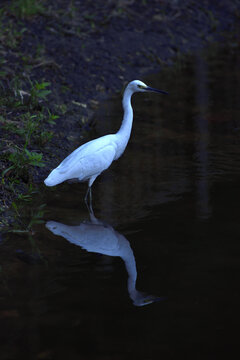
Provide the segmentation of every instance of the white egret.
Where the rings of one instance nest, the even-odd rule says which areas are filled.
[[[131,104],[131,96],[136,92],[155,92],[167,94],[165,91],[155,89],[148,86],[141,81],[135,80],[128,84],[124,92],[122,102],[124,114],[121,126],[119,130],[116,134],[109,134],[90,141],[80,146],[62,161],[58,167],[54,169],[44,181],[45,185],[50,186],[54,186],[68,180],[77,178],[80,181],[88,181],[88,189],[85,198],[87,202],[88,193],[90,193],[90,204],[91,202],[91,187],[96,178],[105,170],[110,166],[113,161],[118,159],[123,153],[126,147],[130,137],[132,127],[133,115],[133,110]]]

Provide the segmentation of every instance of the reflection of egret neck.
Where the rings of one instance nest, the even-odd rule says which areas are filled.
[[[126,269],[128,273],[128,289],[129,295],[135,305],[140,306],[150,303],[159,299],[153,296],[149,296],[136,290],[136,286],[137,274],[135,258],[129,242],[124,236],[116,231],[109,225],[100,221],[94,216],[93,212],[90,212],[90,222],[83,222],[78,226],[70,226],[54,221],[48,221],[45,226],[56,235],[59,235],[65,238],[70,242],[85,249],[85,250],[110,256],[118,256],[122,258],[125,264]]]
[[[136,263],[133,251],[132,250],[129,242],[123,235],[118,233],[115,231],[119,239],[119,242],[121,251],[119,252],[119,256],[121,257],[125,264],[126,269],[128,274],[128,290],[130,298],[132,299],[134,303],[137,298],[138,293],[139,293],[136,289],[137,271],[136,267]]]

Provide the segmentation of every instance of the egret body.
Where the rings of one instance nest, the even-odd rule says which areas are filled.
[[[128,84],[124,92],[122,102],[124,114],[121,126],[119,130],[116,134],[109,134],[90,141],[82,145],[65,158],[49,175],[44,181],[45,185],[50,186],[55,186],[67,180],[76,178],[80,181],[88,181],[88,190],[85,198],[86,200],[90,189],[90,196],[91,194],[91,187],[96,178],[105,170],[110,166],[113,161],[118,159],[123,153],[126,147],[130,137],[132,127],[133,115],[133,110],[131,104],[131,96],[136,92],[156,92],[166,94],[164,91],[151,88],[139,80],[134,80]]]

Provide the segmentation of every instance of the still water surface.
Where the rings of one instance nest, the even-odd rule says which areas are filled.
[[[10,234],[0,245],[1,277],[0,309],[1,359],[90,359],[107,360],[176,358],[182,355],[194,359],[214,359],[224,352],[230,356],[239,341],[238,333],[240,256],[240,165],[240,50],[233,45],[227,48],[216,48],[192,56],[175,68],[143,80],[150,85],[168,91],[170,96],[136,94],[133,99],[134,115],[133,132],[125,154],[95,182],[93,189],[93,213],[89,214],[83,202],[86,186],[82,184],[63,184],[53,189],[44,189],[38,202],[46,203],[45,224],[36,225],[34,234],[30,237]],[[95,137],[118,129],[122,114],[119,95],[102,106],[96,114],[96,129],[88,136]]]

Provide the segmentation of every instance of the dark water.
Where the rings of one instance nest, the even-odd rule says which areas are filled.
[[[93,202],[94,214],[89,214],[83,202],[86,186],[82,184],[63,184],[53,189],[45,189],[36,202],[46,204],[43,224],[35,225],[33,234],[10,234],[1,240],[0,251],[1,278],[0,309],[1,359],[97,359],[101,360],[177,358],[181,356],[193,359],[214,359],[224,354],[230,359],[239,342],[240,258],[240,101],[240,50],[234,43],[225,48],[212,47],[208,52],[197,54],[179,63],[175,68],[144,80],[150,85],[170,92],[169,96],[136,94],[133,100],[135,112],[132,136],[124,156],[96,181],[93,188]],[[118,97],[103,105],[96,115],[96,129],[90,136],[98,136],[118,129],[122,117],[121,103]]]

